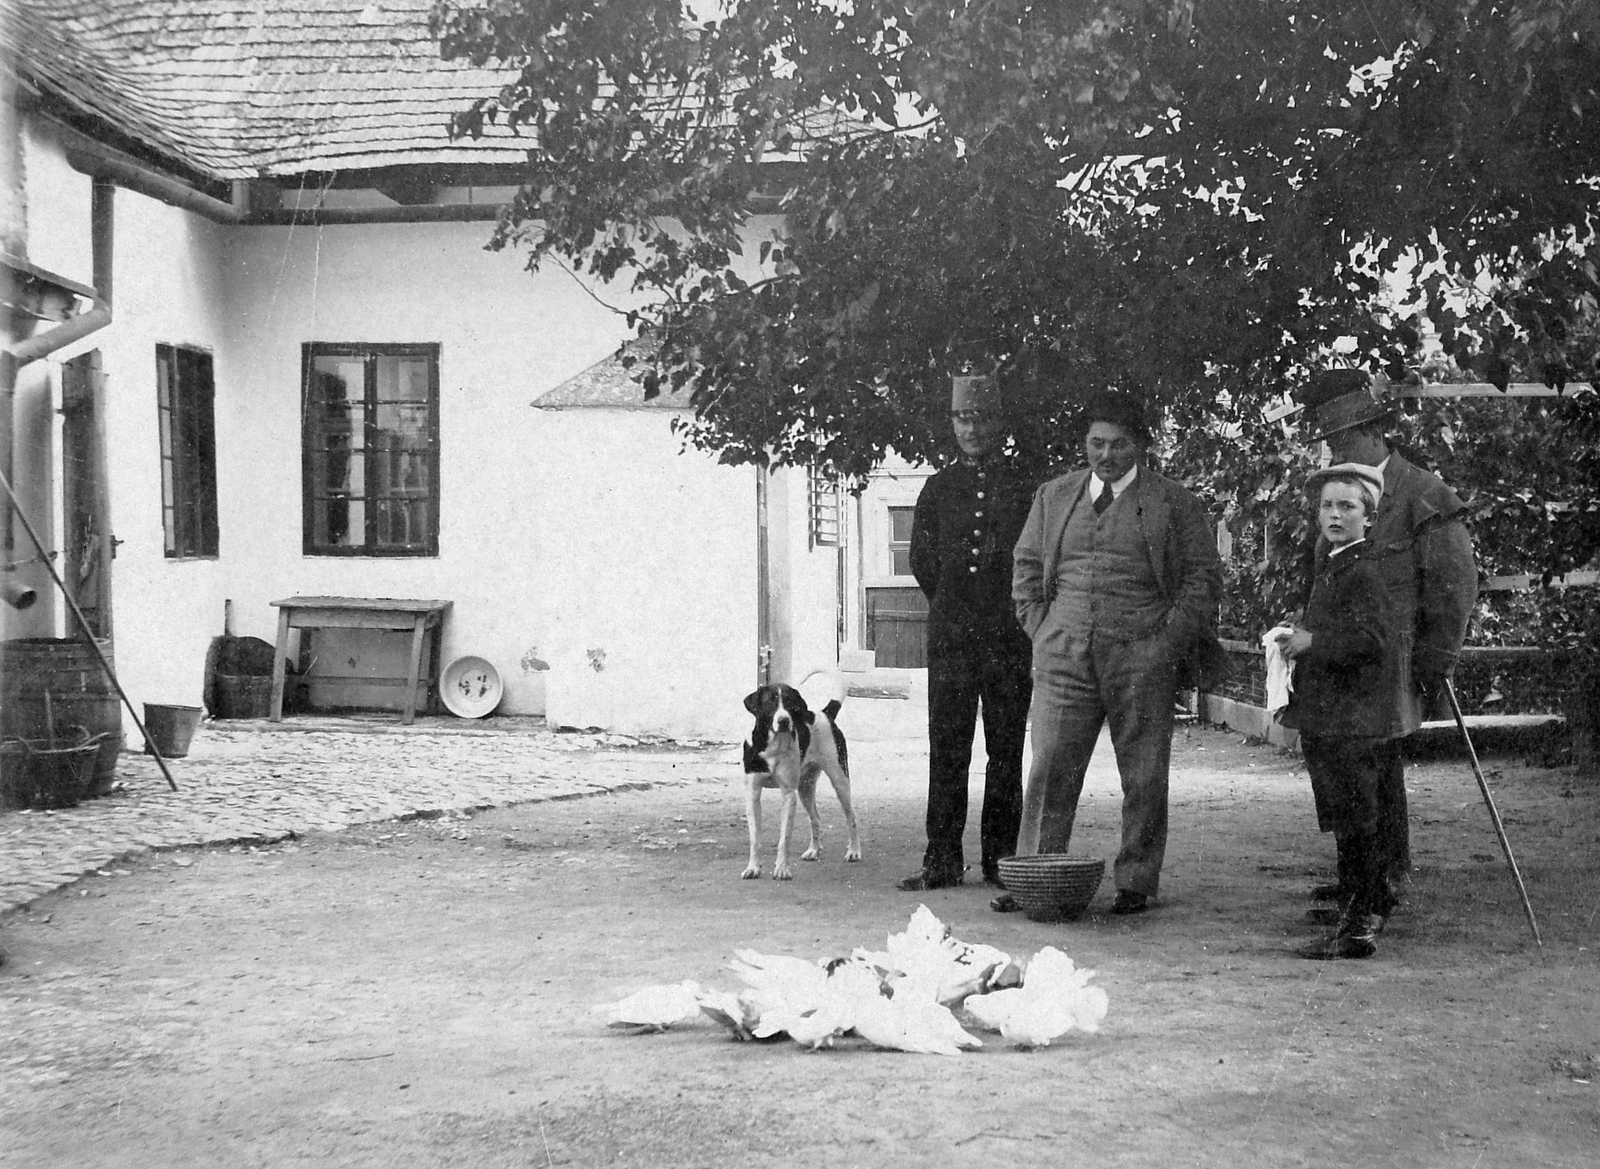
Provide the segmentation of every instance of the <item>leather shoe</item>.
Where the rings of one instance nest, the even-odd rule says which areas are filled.
[[[1323,901],[1344,902],[1349,900],[1352,893],[1339,883],[1328,883],[1314,886],[1310,894],[1311,899],[1315,901]]]
[[[1301,947],[1296,951],[1300,956],[1310,959],[1363,959],[1372,957],[1376,951],[1375,937],[1383,929],[1384,918],[1377,914],[1358,913],[1345,915],[1336,934],[1330,938]]]
[[[1148,895],[1128,890],[1118,890],[1111,908],[1112,914],[1123,915],[1142,913],[1149,907]]]
[[[1375,942],[1370,938],[1363,938],[1347,935],[1337,935],[1330,938],[1298,948],[1296,952],[1300,957],[1317,960],[1365,959],[1373,956],[1376,951]]]
[[[909,892],[920,892],[961,885],[963,880],[960,874],[949,876],[933,873],[923,870],[903,879],[897,883],[897,890]]]
[[[993,911],[1001,913],[1010,913],[1019,911],[1021,907],[1011,892],[1003,892],[990,900],[990,907]]]

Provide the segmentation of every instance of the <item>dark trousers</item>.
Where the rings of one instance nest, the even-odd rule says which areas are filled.
[[[1401,739],[1384,741],[1380,746],[1378,762],[1380,767],[1377,791],[1378,814],[1376,846],[1380,862],[1389,878],[1396,881],[1404,879],[1411,867],[1408,806],[1405,785],[1405,766],[1401,748]]]
[[[1349,892],[1348,910],[1353,914],[1388,914],[1392,908],[1387,877],[1388,856],[1383,845],[1382,828],[1385,803],[1381,794],[1386,783],[1390,757],[1397,757],[1393,741],[1347,736],[1302,734],[1302,747],[1311,781],[1320,830],[1335,834],[1339,866],[1339,883]]]
[[[965,869],[962,842],[968,810],[968,782],[978,710],[981,703],[987,760],[980,828],[982,870],[985,876],[996,876],[998,860],[1015,852],[1022,800],[1021,766],[1032,685],[1028,659],[1024,656],[998,655],[984,645],[944,645],[929,654],[929,789],[926,819],[927,846],[923,863],[925,873],[952,880]]]

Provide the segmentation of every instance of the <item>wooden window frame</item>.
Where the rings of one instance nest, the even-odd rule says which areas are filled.
[[[440,343],[374,343],[306,342],[302,344],[301,412],[302,518],[302,549],[305,556],[383,558],[436,558],[439,554],[440,502]],[[372,438],[377,434],[377,360],[382,357],[425,358],[429,369],[427,443],[429,519],[424,544],[410,547],[381,546],[376,541],[378,510],[374,502],[384,497],[377,487],[379,460],[369,456],[377,448]],[[363,366],[363,451],[370,453],[363,460],[363,539],[359,545],[343,546],[316,543],[316,506],[319,498],[314,477],[313,442],[318,434],[310,409],[314,360],[320,357],[361,358]]]
[[[909,529],[905,540],[895,540],[894,521],[896,512],[907,512],[907,520],[914,522],[915,505],[888,504],[885,511],[886,529],[887,565],[890,577],[897,580],[912,579],[910,567],[910,558],[911,538]],[[907,560],[907,570],[904,574],[895,571],[895,552],[904,552]]]
[[[164,554],[167,559],[218,559],[220,546],[217,489],[214,361],[211,352],[197,347],[158,343],[156,349],[158,427]]]

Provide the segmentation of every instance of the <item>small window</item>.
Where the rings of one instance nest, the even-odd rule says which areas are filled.
[[[436,556],[438,548],[438,345],[354,345],[310,343],[303,346],[303,548],[306,555]]]
[[[162,344],[156,346],[159,435],[165,556],[172,558],[216,558],[219,550],[213,368],[211,354],[198,350]]]
[[[815,468],[809,468],[807,477],[808,495],[808,526],[810,548],[839,546],[841,495],[839,480]]]
[[[889,546],[891,571],[894,576],[911,576],[910,547],[915,507],[889,507]]]

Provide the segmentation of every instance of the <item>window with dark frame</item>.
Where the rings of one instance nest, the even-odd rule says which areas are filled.
[[[889,517],[889,545],[891,572],[894,576],[911,576],[910,546],[915,507],[892,506],[887,509]]]
[[[169,558],[216,558],[219,552],[213,365],[210,352],[159,343],[156,348],[159,433],[165,556]]]
[[[438,445],[439,345],[304,343],[303,348],[303,549],[306,555],[433,556],[438,555]]]

